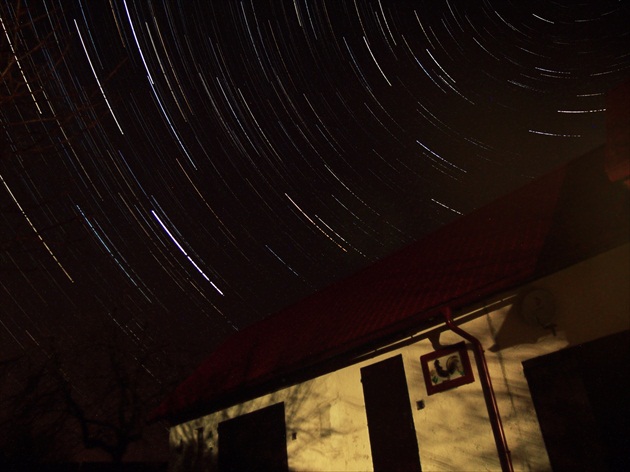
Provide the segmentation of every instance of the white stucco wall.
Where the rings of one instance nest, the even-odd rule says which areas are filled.
[[[372,465],[360,372],[360,368],[401,353],[403,359],[423,471],[482,470],[501,470],[473,355],[468,348],[476,382],[429,396],[426,391],[419,357],[435,350],[427,336],[435,338],[438,333],[441,346],[461,342],[459,336],[440,326],[417,335],[417,341],[309,381],[174,427],[170,439],[173,450],[181,443],[184,450],[173,453],[172,470],[181,470],[184,461],[193,462],[202,456],[202,470],[215,470],[217,458],[217,429],[219,422],[280,402],[285,403],[289,466],[290,470],[371,471]],[[630,328],[630,245],[626,245],[545,278],[516,292],[504,294],[458,314],[457,324],[480,340],[484,348],[515,470],[532,471],[549,470],[549,462],[521,363],[526,360]],[[556,308],[555,331],[527,324],[523,319],[516,304],[519,294],[533,287],[549,290],[554,296]],[[201,456],[197,450],[196,429],[203,426],[204,444]],[[426,408],[417,409],[415,403],[423,399]]]

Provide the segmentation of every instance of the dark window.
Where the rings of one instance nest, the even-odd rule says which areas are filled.
[[[625,471],[630,464],[630,408],[628,402],[630,382],[630,330],[523,362],[524,369],[552,467],[554,471]]]
[[[253,472],[272,471],[288,471],[288,464],[286,442],[286,429],[283,402],[220,423],[218,427],[218,463],[220,472],[238,472],[249,471]]]
[[[375,471],[391,471],[412,472],[421,471],[419,453],[402,357],[399,355],[361,369],[361,379],[363,387],[373,465]]]

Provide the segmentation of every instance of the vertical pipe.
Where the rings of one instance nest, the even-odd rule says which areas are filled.
[[[513,467],[512,462],[500,416],[489,372],[481,342],[473,336],[454,324],[450,307],[444,307],[442,311],[447,327],[458,335],[472,343],[483,392],[493,433],[501,466],[503,472],[513,472]]]

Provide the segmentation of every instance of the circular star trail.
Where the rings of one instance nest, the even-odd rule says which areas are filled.
[[[134,342],[149,342],[188,352],[191,367],[220,340],[270,313],[370,263],[434,229],[605,141],[605,92],[630,75],[629,6],[619,1],[558,2],[361,0],[185,1],[44,1],[27,3],[28,13],[17,11],[18,2],[2,1],[3,98],[0,173],[0,342],[4,356],[28,351],[52,337],[70,344],[95,326],[110,324]]]

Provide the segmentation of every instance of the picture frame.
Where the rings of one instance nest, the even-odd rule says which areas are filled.
[[[426,386],[427,394],[431,395],[474,382],[474,376],[465,342],[461,342],[432,352],[421,356],[420,358],[421,366]]]

